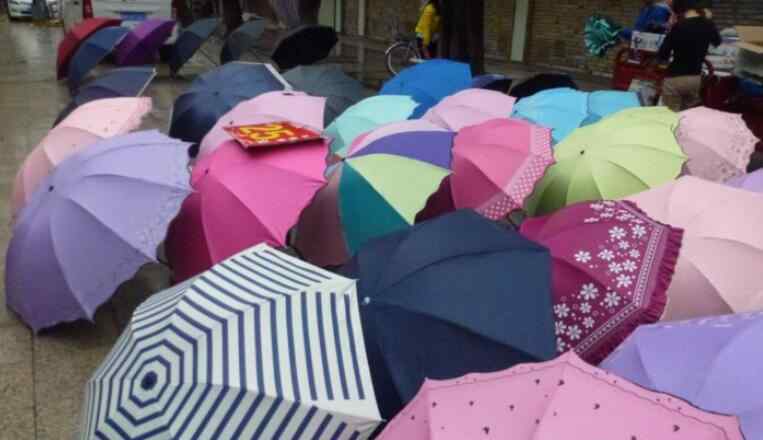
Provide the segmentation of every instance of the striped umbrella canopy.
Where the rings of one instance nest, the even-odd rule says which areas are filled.
[[[238,254],[197,277],[151,298],[137,309],[129,326],[87,384],[81,430],[81,439],[106,438],[178,439],[183,438],[328,439],[367,439],[381,421],[369,372],[359,314],[355,281],[329,273],[261,244]]]

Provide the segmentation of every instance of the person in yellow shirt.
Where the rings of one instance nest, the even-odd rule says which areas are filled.
[[[439,13],[440,5],[440,0],[428,0],[422,9],[417,25],[415,30],[419,41],[419,45],[425,58],[432,58],[436,52],[436,45],[441,27],[441,18]]]

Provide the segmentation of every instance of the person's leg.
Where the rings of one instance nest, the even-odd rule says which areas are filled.
[[[681,111],[701,103],[700,93],[701,81],[701,76],[681,76],[679,77],[666,78],[663,84],[663,103],[673,111]]]
[[[680,92],[680,77],[670,77],[663,80],[662,91],[662,100],[665,106],[674,111],[680,111],[683,104],[682,101],[682,96]]]
[[[702,77],[699,75],[695,76],[685,77],[685,95],[684,110],[690,108],[698,106],[702,104],[701,90],[702,84]]]

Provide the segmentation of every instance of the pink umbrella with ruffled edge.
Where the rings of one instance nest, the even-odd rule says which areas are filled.
[[[495,91],[483,89],[468,89],[446,97],[428,111],[422,118],[449,130],[458,131],[465,127],[480,124],[496,118],[508,118],[512,113],[516,98]]]

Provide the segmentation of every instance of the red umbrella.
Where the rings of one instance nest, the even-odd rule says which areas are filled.
[[[103,18],[90,18],[84,20],[76,25],[65,35],[58,48],[57,69],[57,79],[64,78],[67,74],[69,61],[79,47],[80,43],[89,37],[90,35],[103,28],[111,26],[117,26],[121,24],[121,19]]]

